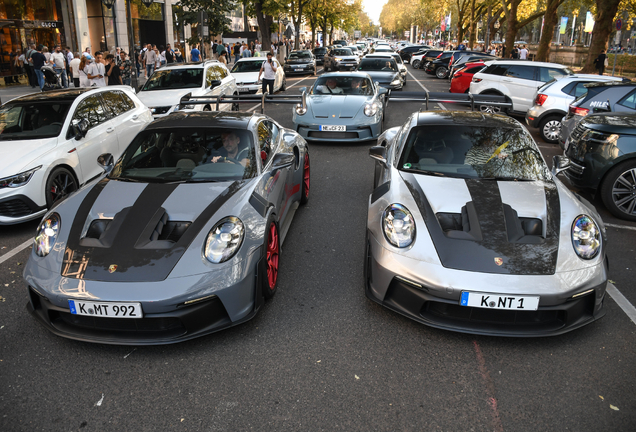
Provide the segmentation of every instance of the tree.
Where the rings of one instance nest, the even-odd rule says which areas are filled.
[[[592,32],[592,38],[588,53],[588,56],[584,67],[580,73],[593,73],[595,70],[594,60],[597,58],[601,51],[607,49],[610,36],[613,29],[613,23],[618,11],[619,4],[621,0],[596,0],[596,11],[594,28]]]
[[[558,22],[558,17],[557,8],[566,0],[547,0],[545,15],[544,14],[543,32],[541,36],[536,59],[538,61],[549,61],[549,57],[552,38],[553,38],[554,30]]]
[[[207,12],[208,25],[209,31],[207,36],[203,36],[199,30],[188,39],[188,44],[197,44],[211,41],[211,35],[221,34],[230,30],[229,25],[232,22],[225,15],[234,10],[235,5],[233,0],[181,0],[180,5],[182,8],[182,19],[186,24],[197,25],[200,19],[200,12]]]
[[[507,25],[505,47],[505,52],[508,53],[512,52],[512,51],[518,30],[525,26],[539,17],[543,16],[545,12],[544,10],[539,10],[524,19],[519,20],[518,15],[520,5],[525,0],[501,0],[506,18]]]
[[[290,14],[292,18],[292,21],[296,31],[295,34],[295,39],[294,48],[299,50],[300,38],[300,31],[299,31],[303,16],[303,10],[310,2],[316,0],[291,0],[290,9]]]
[[[271,51],[271,27],[275,16],[279,15],[286,8],[282,0],[280,2],[276,0],[249,0],[254,8],[254,15],[256,16],[261,34],[261,39],[262,49],[265,51]]]

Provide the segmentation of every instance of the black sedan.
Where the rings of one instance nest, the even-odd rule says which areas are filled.
[[[301,75],[310,74],[315,75],[316,71],[316,62],[315,58],[310,50],[300,50],[296,51],[292,51],[286,59],[283,68],[284,72],[286,76],[293,75]]]
[[[449,62],[455,52],[456,51],[445,51],[439,55],[436,59],[427,63],[425,69],[426,73],[433,75],[440,79],[447,78],[449,70]]]
[[[427,45],[410,45],[403,48],[399,51],[400,56],[405,63],[409,63],[411,58],[413,54],[423,49],[428,48],[430,49],[431,47]]]
[[[316,64],[323,64],[323,60],[325,55],[327,52],[327,48],[321,47],[317,48],[314,48],[312,52],[316,60]]]

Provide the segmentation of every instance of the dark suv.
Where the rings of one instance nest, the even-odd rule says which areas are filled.
[[[422,49],[427,48],[431,48],[430,46],[424,45],[410,45],[403,48],[399,51],[399,54],[402,59],[404,63],[409,63],[411,58],[413,54]]]
[[[562,161],[562,166],[569,164],[565,174],[574,187],[585,189],[590,189],[600,196],[607,209],[615,216],[627,220],[636,221],[636,114],[612,113],[590,115],[582,119],[569,137],[569,144],[565,153],[569,160]]]
[[[449,62],[455,52],[456,51],[444,51],[434,60],[427,63],[425,67],[426,73],[437,76],[440,79],[448,77],[449,67]]]
[[[316,64],[323,64],[323,59],[325,55],[327,52],[327,48],[321,47],[317,48],[313,48],[313,54],[316,60]]]

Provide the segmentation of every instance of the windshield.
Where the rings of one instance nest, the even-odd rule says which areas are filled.
[[[335,49],[332,51],[332,55],[341,56],[349,56],[353,55],[352,51],[349,49]]]
[[[259,60],[240,61],[235,64],[231,70],[231,73],[252,72],[259,72],[262,65],[264,59]]]
[[[315,48],[313,51],[314,54],[325,54],[327,51],[327,49],[325,48]]]
[[[399,54],[395,53],[396,54],[392,54],[393,59],[399,64],[403,64],[402,60]]]
[[[363,58],[359,66],[358,65],[358,70],[363,71],[391,71],[395,72],[399,70],[394,59],[390,58]]]
[[[142,131],[134,139],[117,162],[109,177],[115,179],[136,180],[161,183],[182,182],[208,182],[237,180],[254,177],[257,171],[251,134],[245,130],[224,129],[216,128],[180,129]]]
[[[201,68],[191,69],[168,69],[155,71],[145,84],[141,91],[174,89],[193,88],[198,88],[202,86],[203,82],[203,69]]]
[[[59,135],[71,105],[73,101],[53,102],[43,102],[17,103],[8,103],[0,109],[0,140],[25,140],[55,137]]]
[[[311,94],[322,94],[345,95],[373,95],[373,87],[371,82],[369,79],[362,77],[340,76],[319,77],[312,88]]]
[[[289,60],[306,59],[308,60],[311,59],[311,53],[308,51],[296,51],[289,54]]]
[[[458,178],[481,178],[501,180],[549,180],[548,170],[535,143],[521,127],[496,127],[429,125],[412,128],[399,160],[398,170]]]

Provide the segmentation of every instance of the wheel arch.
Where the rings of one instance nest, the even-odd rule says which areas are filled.
[[[632,153],[622,156],[609,162],[604,168],[602,172],[599,176],[599,180],[596,186],[595,194],[599,192],[599,188],[601,188],[608,176],[610,172],[616,167],[621,164],[625,162],[636,162],[636,154]]]

